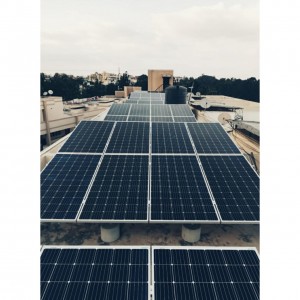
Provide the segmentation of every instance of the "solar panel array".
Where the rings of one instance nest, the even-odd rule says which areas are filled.
[[[259,179],[257,175],[223,129],[220,125],[208,123],[202,124],[172,123],[84,121],[79,124],[54,158],[42,172],[42,182],[41,221],[112,222],[143,222],[220,223],[259,223]],[[180,114],[180,106],[173,110]],[[84,141],[85,135],[90,142]],[[223,144],[222,154],[220,150]]]
[[[156,246],[151,248],[146,246],[123,247],[119,246],[43,246],[41,253],[41,299],[70,299],[74,300],[78,299],[143,300],[151,299],[158,300],[173,299],[180,300],[213,299],[218,300],[247,299],[252,300],[259,299],[259,286],[260,278],[259,271],[260,261],[255,248],[231,247],[176,247]],[[150,257],[150,248],[153,252]]]
[[[91,299],[112,299],[145,300],[149,299],[149,285],[150,281],[149,274],[149,247],[134,247],[130,248],[120,247],[63,247],[43,247],[41,257],[41,300],[52,299],[78,300]]]
[[[139,91],[135,91],[130,94],[130,98],[128,99],[126,103],[135,104],[164,104],[165,98],[165,94],[163,93],[151,93]]]
[[[155,300],[172,299],[188,300],[207,299],[220,299],[224,300],[241,299],[247,299],[252,300],[259,299],[259,259],[255,250],[251,250],[240,248],[226,249],[214,248],[216,249],[192,247],[185,248],[152,247],[152,274]]]
[[[161,103],[154,103],[153,101],[148,103],[130,104],[128,102],[124,104],[113,104],[105,117],[105,121],[125,121],[156,122],[190,122],[195,123],[196,121],[194,115],[188,105],[184,104],[174,105],[165,104]]]

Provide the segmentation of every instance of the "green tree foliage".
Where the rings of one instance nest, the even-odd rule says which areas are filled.
[[[226,79],[225,78],[217,79],[215,77],[206,75],[203,75],[195,79],[191,77],[189,78],[184,78],[178,83],[181,85],[187,87],[191,87],[193,84],[193,93],[199,92],[204,95],[223,95],[253,101],[258,103],[260,99],[259,97],[260,81],[253,77],[245,80],[237,79],[234,78]]]
[[[43,73],[40,74],[40,96],[52,89],[54,96],[62,96],[64,100],[71,100],[77,98],[88,98],[96,96],[110,95],[114,95],[116,90],[122,90],[126,86],[130,85],[130,80],[126,71],[120,78],[120,80],[115,84],[112,83],[105,86],[100,82],[88,82],[82,77],[56,73],[53,77]],[[199,92],[203,95],[208,95],[212,94],[229,96],[257,102],[259,102],[259,97],[260,81],[253,77],[244,80],[232,78],[228,79],[224,78],[218,79],[213,76],[209,76],[203,74],[199,77],[194,79],[193,77],[185,77],[179,81],[179,84],[188,88],[193,86],[193,93]],[[143,91],[148,89],[148,76],[144,74],[139,76],[135,86],[141,86]]]
[[[126,72],[122,74],[120,78],[117,82],[118,90],[123,90],[124,88],[124,86],[128,86],[130,85],[130,81],[129,77],[127,73],[127,70]]]
[[[138,76],[137,81],[135,85],[135,86],[139,86],[141,87],[143,91],[147,91],[148,89],[148,76],[144,74],[140,76]]]

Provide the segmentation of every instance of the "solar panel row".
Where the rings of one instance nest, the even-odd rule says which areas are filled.
[[[201,222],[218,222],[218,213],[223,223],[238,222],[257,222],[259,218],[259,180],[256,174],[242,155],[227,156],[214,155],[206,156],[196,156],[184,124],[167,123],[152,123],[152,155],[149,154],[149,123],[116,123],[112,135],[100,164],[100,155],[68,154],[57,154],[42,173],[41,178],[42,183],[41,220],[75,220],[77,215],[77,221],[91,220],[98,221],[118,220],[125,221],[133,220],[147,222],[151,213],[150,222],[166,222],[172,220],[186,222],[190,221]],[[92,122],[96,127],[104,122]],[[74,151],[66,142],[68,151]],[[141,153],[133,156],[128,153]],[[79,210],[81,213],[78,219]]]
[[[105,117],[105,121],[131,121],[132,117],[146,117],[153,122],[159,121],[170,122],[197,122],[193,114],[188,105],[165,105],[165,104],[152,101],[150,106],[150,102],[142,103],[141,101],[137,104],[132,102],[123,104],[113,104],[108,112],[107,116]],[[144,119],[143,119],[140,121],[149,121]],[[131,100],[135,102],[138,100]]]
[[[220,247],[152,247],[152,261],[150,261],[150,247],[118,247],[104,246],[100,247],[60,246],[44,246],[41,252],[41,299],[129,299],[157,299],[187,299],[259,299],[259,258],[255,248],[248,248],[236,247],[232,248]],[[149,290],[152,282],[153,291]],[[151,268],[152,278],[149,277]]]
[[[146,122],[117,122],[113,131],[114,122],[90,121],[83,121],[79,124],[59,151],[61,153],[103,153],[104,148],[108,145],[107,152],[116,153],[147,153],[150,151],[153,153],[194,153],[193,144],[198,154],[240,154],[239,150],[229,137],[219,123],[187,123],[187,126],[183,123],[158,122],[160,121],[172,121],[172,117],[166,120],[163,120],[167,117],[154,117],[158,123],[152,123],[152,134],[150,131],[150,123]],[[143,121],[148,117],[145,116],[137,116],[136,118]],[[149,150],[149,138],[152,138],[152,150]],[[108,141],[111,134],[112,134],[109,143]]]
[[[153,155],[149,167],[149,155],[105,155],[98,170],[95,169],[100,160],[99,156],[89,155],[61,155],[57,154],[42,174],[41,181],[41,220],[65,219],[74,221],[82,204],[83,208],[78,221],[90,220],[101,221],[127,221],[132,220],[148,222],[148,211],[152,212],[150,222],[163,222],[174,220],[185,222],[218,222],[217,210],[223,223],[238,222],[257,222],[259,218],[259,179],[251,167],[242,156],[200,156],[201,163],[208,182],[207,186],[195,155],[188,156],[176,155]],[[214,205],[209,194],[208,185],[211,191],[215,204]],[[151,190],[149,195],[147,192],[151,183]],[[95,178],[91,181],[95,173]]]

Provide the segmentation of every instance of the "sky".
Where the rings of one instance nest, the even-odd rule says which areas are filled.
[[[97,72],[105,71],[117,73],[119,69],[121,73],[126,71],[130,74],[135,75],[147,74],[148,69],[173,69],[175,76],[199,77],[203,74],[214,76],[218,78],[237,78],[246,79],[252,77],[259,78],[259,0],[253,0],[179,0],[126,0],[41,0],[41,71],[47,74],[62,73],[85,76]]]

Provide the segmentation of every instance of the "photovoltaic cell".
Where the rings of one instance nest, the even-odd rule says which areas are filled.
[[[177,220],[182,222],[187,221],[218,221],[216,213],[195,156],[152,156],[151,187],[151,220]]]
[[[164,100],[151,100],[151,104],[154,105],[164,105],[164,103],[165,105]]]
[[[119,299],[148,300],[148,296],[149,292],[148,288],[149,284],[148,271],[149,266],[148,257],[148,249],[135,249],[85,248],[74,249],[65,247],[61,249],[57,248],[45,248],[42,253],[41,258],[41,299],[63,299],[68,300],[81,299]],[[49,257],[56,257],[53,261],[49,262]]]
[[[214,197],[223,222],[230,221],[259,221],[259,178],[243,156],[200,156],[200,160],[202,164]]]
[[[150,116],[150,105],[141,105],[136,104],[132,105],[132,107],[130,111],[130,116],[136,115],[139,116]]]
[[[132,105],[124,103],[126,104],[113,104],[110,108],[107,115],[128,115],[130,108],[130,106]]]
[[[149,153],[149,131],[150,125],[149,123],[135,122],[118,122],[116,125],[106,152],[107,153]]]
[[[225,153],[229,154],[234,153],[241,153],[237,147],[230,138],[219,123],[198,123],[194,124],[187,124],[192,137],[194,143],[198,153]]]
[[[176,105],[170,105],[170,106],[172,113],[173,116],[179,116],[184,117],[182,116],[189,117],[194,117],[194,116],[191,110],[188,105],[184,104],[182,105],[178,104]]]
[[[152,153],[194,153],[192,145],[186,129],[185,124],[181,123],[152,123]]]
[[[169,122],[167,123],[173,122],[173,118],[171,116],[169,117],[163,117],[155,116],[151,116],[151,121],[154,122]]]
[[[150,122],[150,116],[129,116],[128,119],[128,121],[145,122]]]
[[[104,120],[105,121],[125,121],[127,120],[127,116],[119,116],[107,115]]]
[[[168,105],[151,105],[151,116],[158,116],[163,117],[172,116],[170,108]]]
[[[114,123],[112,122],[88,121],[81,121],[59,151],[59,152],[90,153],[101,153],[105,147],[109,136],[113,127]]]
[[[174,117],[174,122],[197,122],[195,118],[196,117],[192,117],[186,116],[188,117]]]
[[[105,155],[81,213],[79,220],[91,219],[94,220],[134,220],[147,221],[148,201],[148,156],[128,155]]]
[[[97,165],[101,157],[97,155],[63,155],[57,154],[46,167],[41,174],[41,219],[75,219],[91,179],[95,171]]]
[[[153,264],[154,280],[154,294],[156,300],[169,299],[193,300],[200,299],[220,299],[224,300],[241,299],[247,299],[252,300],[259,299],[259,293],[257,287],[259,284],[259,260],[255,250],[214,250],[194,249],[190,248],[188,249],[154,249],[154,260]],[[251,255],[257,258],[258,264],[253,265],[244,262],[242,258],[245,255]],[[226,261],[227,255],[239,263],[232,264]],[[255,276],[251,275],[255,272]]]

